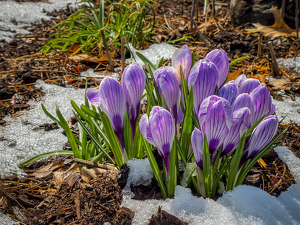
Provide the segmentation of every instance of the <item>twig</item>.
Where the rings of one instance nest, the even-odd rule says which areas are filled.
[[[298,40],[299,37],[299,23],[298,25],[299,20],[298,16],[299,10],[299,0],[296,0],[295,5],[296,3],[295,12],[295,25],[297,37]]]
[[[193,0],[192,4],[191,17],[191,21],[193,21],[194,14],[195,8],[195,0]],[[191,33],[193,29],[193,22],[191,22]]]
[[[101,34],[103,42],[105,49],[109,62],[109,64],[111,72],[114,72],[114,69],[112,60],[107,44],[106,39],[104,33],[104,31],[103,30],[99,31],[101,32]]]
[[[170,30],[173,31],[172,27],[170,26],[164,13],[164,18],[167,25]]]
[[[215,20],[215,0],[212,0],[213,16]]]
[[[263,33],[259,33],[258,49],[257,53],[257,57],[260,57],[261,55],[261,51],[262,39]]]
[[[116,168],[112,166],[108,165],[102,164],[93,163],[93,162],[81,159],[75,158],[74,157],[74,161],[80,164],[82,164],[92,167],[104,169],[109,170],[116,170]]]
[[[210,47],[207,41],[195,22],[193,16],[194,18],[195,4],[195,0],[193,0],[192,8],[191,13],[191,31],[192,33],[193,26],[194,24],[196,28],[200,36],[200,37],[205,43],[209,50],[210,50]]]
[[[123,73],[125,66],[125,54],[124,47],[125,41],[125,37],[124,37],[122,38],[121,39],[121,70]]]
[[[275,55],[273,46],[272,41],[269,41],[268,44],[269,51],[272,59],[272,63],[275,75],[275,77],[280,76],[278,64],[277,64]]]
[[[282,10],[282,19],[284,20],[285,9],[286,1],[287,0],[282,0],[282,8],[281,6]]]

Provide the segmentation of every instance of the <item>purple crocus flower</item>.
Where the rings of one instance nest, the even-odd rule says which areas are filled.
[[[175,51],[175,52],[172,57],[172,68],[173,66],[176,70],[176,76],[180,85],[181,85],[181,75],[180,66],[181,66],[185,80],[186,82],[188,79],[189,74],[191,67],[192,59],[192,55],[190,50],[188,46],[186,45],[183,46],[183,47]]]
[[[249,108],[245,107],[237,110],[233,112],[233,123],[231,128],[224,141],[222,150],[221,155],[222,156],[226,155],[230,153],[237,147],[240,140],[245,130],[248,130],[250,127],[250,112]]]
[[[205,60],[200,60],[192,67],[188,80],[188,88],[190,89],[193,83],[193,99],[194,111],[197,115],[199,108],[202,102],[205,98],[214,94],[215,90],[219,83],[219,73],[217,68],[215,64],[210,61],[211,60],[203,59]]]
[[[250,94],[253,90],[261,84],[262,83],[258,80],[253,78],[248,78],[241,82],[240,87],[239,85],[239,89],[240,93],[246,93]]]
[[[94,105],[98,105],[103,112],[107,115],[111,123],[113,129],[115,133],[119,140],[121,148],[123,154],[126,154],[124,150],[125,149],[124,142],[123,132],[124,128],[124,120],[125,104],[125,100],[124,93],[122,87],[119,82],[112,78],[107,77],[102,80],[100,85],[99,90],[95,89],[88,89],[86,93],[88,100]]]
[[[241,83],[248,78],[246,76],[245,74],[242,74],[238,76],[235,80],[236,85],[239,87],[240,87]]]
[[[218,94],[219,96],[224,98],[228,100],[231,105],[232,105],[236,98],[239,94],[239,91],[237,86],[235,82],[236,81],[229,81],[229,82],[223,85],[219,90]]]
[[[191,138],[191,142],[195,158],[196,163],[199,168],[202,168],[203,162],[203,140],[204,136],[202,132],[198,129],[196,127],[192,133]]]
[[[239,109],[244,107],[248,107],[252,113],[254,110],[254,106],[250,96],[248,93],[243,93],[239,95],[238,95],[234,102],[232,106],[232,110],[235,111]]]
[[[244,152],[246,156],[247,160],[253,157],[261,150],[272,140],[276,133],[278,128],[278,118],[274,114],[263,119],[257,126],[253,131],[253,132],[246,147]]]
[[[141,117],[139,125],[141,133],[146,140],[150,143],[156,146],[160,155],[163,158],[168,174],[170,170],[170,164],[169,157],[175,134],[175,124],[172,115],[166,110],[162,107],[154,106],[151,111],[148,120],[148,116],[146,114]]]
[[[154,77],[161,97],[163,93],[167,109],[171,112],[177,124],[182,122],[183,117],[183,113],[181,108],[180,105],[180,95],[181,97],[180,87],[178,81],[175,76],[170,67],[161,67],[154,72]]]
[[[199,110],[198,117],[199,122],[202,132],[207,134],[206,135],[209,150],[212,157],[212,164],[214,159],[214,154],[221,145],[225,139],[229,132],[231,128],[233,120],[233,115],[231,107],[228,101],[224,98],[213,95],[205,99],[202,103]]]
[[[122,75],[121,82],[122,87],[125,95],[126,103],[127,114],[131,124],[132,136],[133,141],[134,139],[137,119],[139,118],[140,112],[140,103],[142,95],[144,90],[145,84],[145,78],[146,80],[145,74],[142,68],[139,64],[135,63],[132,63],[125,68]]]
[[[272,105],[272,101],[270,93],[268,89],[268,88],[263,85],[259,85],[258,87],[253,90],[250,94],[250,97],[252,101],[254,106],[254,110],[252,114],[251,115],[251,124],[253,124],[262,116],[267,112],[270,112],[266,115],[270,115],[273,112],[274,108]]]
[[[227,55],[225,51],[224,50],[216,49],[211,51],[206,55],[205,59],[207,59],[213,62],[216,66],[219,72],[219,77],[220,75],[218,86],[221,87],[226,79],[229,69],[229,63]]]

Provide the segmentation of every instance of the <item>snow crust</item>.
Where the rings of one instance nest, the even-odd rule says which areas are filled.
[[[132,194],[125,192],[123,198],[122,206],[129,208],[135,212],[135,216],[133,220],[133,224],[141,225],[146,224],[153,214],[157,212],[158,206],[162,206],[162,209],[176,216],[192,225],[202,224],[211,225],[220,224],[241,225],[239,224],[252,225],[295,224],[300,224],[300,159],[295,156],[290,150],[284,147],[277,147],[275,150],[283,161],[288,167],[294,176],[297,184],[293,185],[285,192],[284,192],[277,198],[258,188],[252,186],[242,185],[237,187],[232,191],[224,193],[224,195],[216,201],[209,199],[199,198],[192,195],[190,189],[177,186],[175,190],[175,195],[174,199],[158,200],[152,200],[140,201],[131,199]],[[144,170],[149,169],[148,174],[152,168],[145,167],[143,163],[139,163],[132,164],[129,160],[130,168],[129,180],[136,180],[141,177],[140,170]]]
[[[58,10],[65,7],[68,3],[74,6],[81,1],[75,0],[50,0],[47,2],[30,2],[18,3],[15,1],[0,1],[0,25],[1,29],[0,34],[0,40],[11,41],[13,37],[16,33],[23,34],[28,34],[29,32],[21,27],[25,25],[32,22],[37,22],[42,20],[50,20],[51,18],[45,14],[46,12],[50,12],[54,10]],[[14,19],[17,23],[17,26],[12,22]]]
[[[147,59],[151,61],[152,64],[156,65],[156,64],[161,57],[165,58],[164,59],[164,60],[171,59],[174,53],[178,48],[173,46],[173,45],[167,43],[153,44],[148,48],[143,50],[137,50],[133,47],[131,43],[128,43],[128,47],[129,47],[133,55],[133,59],[131,60],[127,59],[128,62],[136,62],[142,66],[145,63],[137,56],[136,52],[138,52],[144,55]]]
[[[300,73],[300,57],[297,57],[293,58],[286,58],[288,59],[279,58],[278,57],[277,62],[279,66],[283,66],[286,69],[290,69],[294,70],[298,73]]]
[[[15,121],[11,118],[7,117],[4,119],[10,124],[0,130],[0,137],[4,137],[4,141],[0,141],[0,153],[1,157],[0,170],[0,176],[6,174],[10,174],[14,172],[21,173],[21,171],[18,167],[17,164],[26,160],[38,154],[58,150],[62,150],[65,143],[67,143],[67,137],[62,134],[63,129],[61,128],[49,131],[39,130],[33,130],[44,123],[54,123],[51,119],[47,117],[43,110],[42,111],[41,103],[43,103],[46,109],[57,118],[55,111],[57,105],[66,120],[73,116],[70,100],[74,100],[78,105],[84,103],[84,90],[82,89],[76,90],[72,88],[66,88],[38,81],[36,87],[42,88],[45,93],[44,98],[40,101],[28,101],[32,108],[28,112],[24,112],[24,115],[16,118]],[[27,121],[24,123],[21,121]]]
[[[290,121],[292,121],[297,124],[300,125],[300,113],[299,115],[300,109],[300,97],[295,97],[295,101],[294,101],[287,97],[283,97],[283,101],[278,101],[274,99],[272,99],[272,103],[276,106],[276,114],[280,120],[286,116],[286,117],[284,120],[285,123],[290,123]]]

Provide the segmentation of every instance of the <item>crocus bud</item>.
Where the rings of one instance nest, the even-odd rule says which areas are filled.
[[[228,134],[227,135],[224,141],[222,150],[221,155],[222,156],[226,155],[230,153],[237,147],[240,140],[245,130],[248,130],[250,127],[250,112],[249,108],[245,107],[244,107],[233,112],[233,123]]]
[[[172,57],[172,68],[173,66],[176,70],[176,74],[175,74],[178,80],[180,85],[181,85],[181,74],[180,67],[182,68],[183,74],[186,82],[188,79],[189,74],[191,67],[192,59],[192,55],[190,50],[188,46],[186,45],[183,46],[183,47],[175,51],[175,52]]]
[[[242,74],[238,76],[235,80],[236,85],[239,87],[240,87],[241,83],[248,78],[246,76],[245,74]]]
[[[114,79],[109,77],[105,77],[102,81],[99,88],[99,92],[95,91],[95,89],[88,89],[86,94],[91,103],[95,105],[99,105],[100,109],[107,115],[111,123],[111,125],[115,133],[119,140],[121,147],[122,153],[126,152],[125,151],[123,132],[124,128],[124,123],[125,101],[124,93],[120,83]]]
[[[235,82],[233,81],[229,81],[229,82],[223,85],[219,90],[218,94],[219,96],[224,98],[228,100],[231,105],[232,105],[236,98],[239,94],[239,91],[237,86]]]
[[[223,142],[225,138],[228,134],[231,128],[233,120],[233,115],[231,107],[229,103],[226,99],[216,96],[210,96],[204,100],[200,107],[198,117],[199,123],[201,127],[202,132],[207,134],[206,136],[210,153],[213,156],[216,151],[220,146]]]
[[[229,69],[229,63],[227,55],[225,51],[224,50],[216,49],[211,51],[206,55],[205,59],[207,59],[213,62],[216,66],[219,72],[219,77],[220,75],[218,86],[221,87],[226,79]]]
[[[253,90],[261,84],[259,80],[252,78],[248,78],[241,82],[240,87],[239,85],[239,89],[240,93],[246,93],[250,94]]]
[[[152,109],[153,112],[149,114],[149,121],[147,114],[143,115],[140,121],[139,125],[141,133],[146,140],[150,143],[154,144],[157,148],[160,155],[163,158],[168,174],[170,170],[170,162],[169,157],[171,150],[175,134],[175,124],[172,115],[168,111],[161,107],[155,106]]]
[[[256,88],[250,93],[250,97],[252,101],[254,106],[254,110],[252,114],[251,115],[251,124],[253,124],[267,112],[269,112],[268,115],[274,110],[274,107],[272,105],[272,101],[270,93],[268,89],[268,88],[263,85],[261,85]]]
[[[176,122],[177,123],[181,123],[183,118],[183,114],[182,110],[180,106],[180,99],[181,93],[178,81],[175,76],[173,72],[168,68],[170,67],[161,67],[154,72],[154,77],[160,93],[160,97],[163,94],[165,101],[167,109],[171,112]]]
[[[263,119],[257,126],[253,131],[253,132],[246,147],[245,148],[245,152],[246,156],[248,159],[253,157],[261,150],[272,140],[276,133],[278,128],[278,120],[277,116],[272,115]]]
[[[195,158],[196,163],[199,168],[202,168],[203,162],[203,140],[204,136],[202,132],[198,129],[196,127],[192,133],[191,138],[191,142]]]
[[[188,81],[188,87],[190,90],[193,83],[193,99],[194,111],[197,115],[199,108],[202,102],[205,98],[214,94],[219,82],[219,73],[217,68],[214,63],[206,59],[204,60],[199,60],[191,69]]]
[[[131,124],[132,135],[132,139],[134,139],[135,132],[137,119],[139,118],[140,112],[140,103],[142,95],[144,90],[146,77],[144,72],[142,68],[139,64],[135,63],[132,63],[125,68],[122,74],[121,83],[123,90],[125,95],[126,103],[127,114]]]
[[[239,95],[238,95],[233,104],[232,109],[234,111],[238,110],[239,109],[244,107],[248,107],[252,113],[254,110],[254,106],[250,96],[248,93],[243,93]]]

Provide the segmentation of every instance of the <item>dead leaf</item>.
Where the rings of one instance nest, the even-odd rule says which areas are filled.
[[[282,9],[276,9],[273,5],[272,7],[272,11],[274,15],[275,21],[275,23],[271,26],[265,26],[259,23],[254,23],[255,28],[248,29],[244,29],[247,30],[245,31],[251,33],[262,32],[264,36],[269,36],[269,35],[274,38],[274,37],[283,36],[297,36],[296,31],[296,30],[291,29],[284,21],[282,17]]]
[[[51,163],[40,169],[31,174],[31,176],[32,176],[38,179],[46,177],[52,173],[53,171],[53,170],[57,169],[61,167],[61,165],[57,164]]]
[[[232,73],[229,72],[228,75],[228,81],[234,80],[241,74],[244,69],[245,68],[241,68]]]

